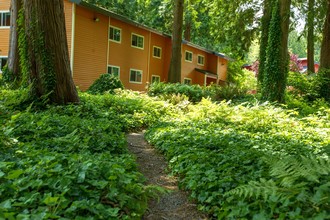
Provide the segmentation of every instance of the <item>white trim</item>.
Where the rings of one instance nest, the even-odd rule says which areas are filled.
[[[193,61],[193,52],[188,50],[185,50],[184,58],[186,62],[192,63]],[[192,57],[191,55],[192,59],[191,61],[186,59],[186,53],[191,53]]]
[[[142,84],[143,80],[143,71],[141,70],[131,68],[129,72],[129,83],[138,84]],[[142,73],[141,74],[141,82],[133,81],[130,80],[131,76],[131,71],[134,71]]]
[[[74,3],[72,3],[72,22],[71,39],[71,50],[70,54],[71,52],[70,62],[71,74],[73,77],[74,61],[74,52],[75,46],[74,48],[75,40],[75,29],[76,13],[76,4]]]
[[[185,84],[186,84],[185,81],[185,80],[189,80],[190,82],[191,83],[186,85],[192,85],[192,79],[190,78],[184,78],[182,83]]]
[[[162,58],[162,48],[157,46],[153,46],[152,54],[154,55],[151,55],[155,58],[160,59]],[[155,48],[160,50],[160,57],[155,56],[154,54],[154,50]]]
[[[148,47],[148,57],[147,72],[147,82],[149,81],[150,71],[150,61],[151,57],[150,56],[151,42],[151,32],[149,32]]]
[[[8,61],[8,56],[0,56],[0,59],[5,58],[7,59],[7,63]],[[0,65],[0,73],[2,74],[3,73]],[[1,61],[0,64],[2,65]]]
[[[154,75],[154,73],[151,77],[151,83],[153,83],[152,78],[154,77],[159,78],[159,83],[161,78],[160,75]]]
[[[121,44],[122,34],[122,29],[112,25],[109,25],[109,29],[108,38],[109,41],[114,42],[120,44]],[[112,39],[110,39],[110,29],[112,28],[120,31],[120,40],[119,41]],[[110,20],[110,17],[109,18]]]
[[[0,10],[0,17],[2,13],[9,13],[11,17],[11,15],[10,10]],[[11,25],[7,26],[0,26],[0,29],[10,29],[10,27]]]
[[[219,74],[219,57],[217,57],[217,85],[218,85],[220,81],[219,77],[220,79]]]
[[[120,78],[120,66],[111,65],[107,65],[107,73],[109,73],[108,70],[109,66],[110,67],[118,68],[118,76],[116,77]]]
[[[144,50],[144,47],[145,37],[141,35],[139,35],[135,33],[131,33],[131,47],[139,49]],[[143,43],[142,48],[137,46],[132,45],[132,41],[133,35],[137,36],[138,37],[142,37],[143,39]]]
[[[197,64],[201,66],[204,66],[205,64],[205,56],[200,54],[197,54]],[[203,59],[203,63],[199,63],[199,57],[202,57]]]
[[[110,44],[109,39],[110,35],[110,31],[108,29],[108,40],[107,55],[107,59],[106,63],[108,64],[106,68],[106,73],[108,70],[109,63],[110,49]],[[110,28],[111,19],[109,15],[108,20],[108,25]]]

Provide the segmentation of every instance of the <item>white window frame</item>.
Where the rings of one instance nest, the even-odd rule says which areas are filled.
[[[8,57],[6,56],[0,56],[0,73],[3,73],[2,66],[1,68],[2,64],[2,60],[3,58],[7,59],[7,63],[8,61]]]
[[[115,66],[115,65],[108,65],[108,68],[110,67],[110,68],[117,68],[118,69],[118,76],[114,76],[120,78],[120,67],[119,66]],[[109,71],[107,71],[108,74],[110,74]],[[113,75],[112,73],[111,75]],[[107,69],[108,70],[108,69]]]
[[[121,43],[122,35],[122,29],[114,26],[110,25],[109,30],[109,35],[108,39],[113,42],[117,43]],[[115,30],[119,30],[120,32],[120,40],[118,41],[114,39],[109,38],[112,36],[110,36],[111,30],[110,32],[111,28],[113,28]]]
[[[159,59],[163,58],[162,57],[162,48],[157,46],[153,46],[153,57]],[[156,54],[154,53],[156,48],[157,49],[158,49],[160,53],[159,54],[160,56],[159,57],[154,55]]]
[[[201,66],[204,66],[205,64],[205,56],[198,54],[197,59],[197,64]],[[199,60],[200,56],[202,58],[203,62],[204,63],[200,63]]]
[[[144,36],[136,34],[137,33],[132,33],[131,36],[131,47],[139,49],[144,50]],[[137,46],[133,45],[133,37],[134,35],[138,37],[139,39],[139,37],[143,39],[142,46],[142,47]]]
[[[190,78],[184,78],[183,80],[183,84],[190,85],[192,85],[192,79]],[[185,83],[186,79],[187,80],[191,82],[189,84]]]
[[[134,69],[131,68],[129,74],[129,83],[140,84],[142,84],[143,78],[143,71],[142,70]],[[131,75],[132,71],[139,72],[141,73],[141,82],[135,81],[131,81]]]
[[[0,17],[1,15],[0,20],[0,29],[6,29],[10,28],[10,24],[9,26],[2,26],[1,23],[3,14],[8,13],[9,13],[11,17],[10,11],[0,11]]]
[[[152,75],[151,79],[151,83],[155,83],[153,82],[153,78],[158,78],[158,82],[160,82],[160,76],[158,75]]]
[[[185,61],[188,62],[192,63],[193,61],[193,52],[191,51],[185,50]],[[187,60],[187,58],[186,54],[189,53],[191,54],[191,60]]]

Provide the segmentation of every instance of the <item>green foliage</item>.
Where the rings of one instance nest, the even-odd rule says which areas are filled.
[[[106,92],[108,92],[114,94],[114,90],[119,88],[122,89],[124,88],[122,83],[119,78],[109,74],[102,74],[98,79],[94,81],[94,82],[90,87],[89,86],[88,93],[93,94],[102,94]]]
[[[180,184],[182,188],[191,191],[191,197],[199,203],[199,209],[210,213],[215,219],[305,219],[316,218],[323,219],[329,215],[329,152],[330,136],[329,109],[319,109],[317,113],[304,118],[296,117],[298,113],[293,110],[287,110],[264,103],[232,105],[228,102],[223,102],[216,104],[204,99],[200,103],[188,106],[188,111],[183,112],[179,118],[165,117],[149,129],[146,136],[149,141],[165,154],[169,161],[170,167],[175,174],[181,177]],[[246,198],[240,195],[247,194]]]
[[[240,99],[246,96],[247,91],[252,90],[256,88],[256,79],[252,73],[248,71],[243,71],[239,70],[243,73],[236,81],[237,84],[231,83],[224,86],[214,85],[214,84],[206,87],[202,87],[198,85],[192,85],[163,83],[155,83],[151,84],[148,91],[148,95],[162,97],[160,98],[168,101],[173,104],[181,103],[187,100],[194,103],[200,102],[204,98],[210,98],[215,101],[236,99]]]
[[[189,85],[177,83],[176,84],[166,83],[161,82],[159,83],[155,83],[151,84],[148,90],[148,94],[151,96],[163,96],[165,99],[177,94],[183,95],[186,97],[188,97],[189,101],[195,102],[199,102],[202,98],[207,96],[208,95],[202,87],[198,85]]]
[[[313,86],[314,86],[315,92],[317,94],[321,97],[328,101],[330,101],[330,69],[321,69],[316,76]]]
[[[141,128],[157,121],[161,115],[165,115],[167,111],[164,106],[164,102],[158,101],[153,102],[149,97],[140,97],[133,93],[126,92],[116,95],[107,94],[102,96],[85,94],[80,94],[81,100],[80,105],[55,106],[49,105],[41,109],[37,103],[29,105],[24,104],[29,90],[1,90],[0,103],[0,118],[2,122],[0,130],[0,219],[140,219],[147,207],[147,200],[158,192],[157,188],[150,186],[145,186],[143,176],[137,172],[135,160],[127,151],[124,131]]]

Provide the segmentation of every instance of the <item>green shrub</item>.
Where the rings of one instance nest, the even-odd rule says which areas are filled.
[[[123,92],[116,95],[107,94],[103,95],[92,95],[85,93],[80,94],[81,103],[77,105],[55,106],[47,105],[42,108],[36,103],[21,106],[17,103],[24,102],[25,90],[2,90],[0,98],[0,116],[2,124],[0,130],[0,219],[140,219],[147,207],[147,201],[150,197],[155,196],[159,189],[151,186],[145,186],[143,177],[137,170],[135,160],[127,151],[124,131],[141,128],[155,122],[169,111],[165,109],[164,102],[158,101],[154,102],[146,96],[142,97],[130,92]]]
[[[122,83],[118,77],[113,76],[109,74],[102,74],[89,88],[87,91],[88,93],[93,94],[102,94],[106,92],[112,93],[113,94],[115,89],[122,89],[124,88]]]
[[[181,177],[180,182],[181,187],[191,192],[191,197],[199,203],[199,209],[208,212],[214,219],[324,219],[330,215],[330,199],[329,195],[330,179],[329,171],[330,121],[330,109],[320,108],[316,114],[303,118],[295,116],[299,113],[293,110],[288,110],[265,103],[231,105],[228,101],[217,104],[205,99],[196,105],[189,105],[189,112],[183,112],[179,118],[163,118],[148,130],[146,136],[149,141],[161,151],[164,152],[169,161],[169,166],[175,174]]]
[[[189,101],[194,102],[198,102],[204,97],[206,97],[205,91],[204,91],[203,87],[202,87],[198,85],[190,85],[182,84],[176,83],[178,84],[165,83],[161,82],[159,83],[155,83],[151,84],[148,91],[148,95],[153,96],[163,96],[163,98],[170,97],[173,95],[177,95],[179,94],[188,97]]]

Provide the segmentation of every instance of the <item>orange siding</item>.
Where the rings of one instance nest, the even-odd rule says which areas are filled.
[[[9,45],[9,41],[10,27],[0,27],[0,56],[8,56]],[[0,11],[9,11],[10,7],[10,0],[0,0]]]
[[[227,60],[223,58],[219,57],[218,60],[218,72],[219,80],[226,81],[227,77],[227,70],[228,60]]]
[[[167,81],[167,72],[166,74],[164,70],[165,70],[166,56],[166,37],[151,33],[151,38],[150,55],[150,59],[149,76],[148,81],[151,82],[152,75],[156,75],[160,76],[160,81]],[[153,57],[153,47],[155,46],[161,48],[161,58]]]
[[[9,39],[10,29],[8,28],[0,28],[0,56],[8,56],[9,43]]]
[[[168,81],[168,75],[171,59],[172,47],[172,43],[171,38],[167,38],[166,36],[165,42],[166,48],[165,46],[164,55],[164,67],[163,65],[164,73],[164,79],[161,78],[161,81]]]
[[[73,3],[72,3],[67,0],[65,0],[64,3],[65,22],[66,27],[66,31],[69,54],[69,55],[71,59],[71,52],[72,34],[72,13]]]
[[[83,8],[77,5],[76,10],[75,35],[74,58],[74,63],[73,76],[75,84],[82,90],[86,90],[101,74],[106,72],[107,63],[106,56],[107,58],[108,38],[108,17],[99,14]],[[96,16],[100,19],[98,22],[93,21]]]
[[[192,84],[198,84],[202,86],[204,85],[205,81],[205,75],[195,70],[195,68],[206,70],[210,71],[216,74],[217,72],[217,57],[204,51],[185,44],[183,44],[182,47],[182,68],[181,79],[188,78],[192,79]],[[189,51],[193,53],[193,58],[192,62],[185,61],[185,51]],[[199,65],[198,62],[198,55],[204,56],[204,65]]]
[[[145,91],[146,84],[148,75],[148,67],[149,45],[149,32],[145,30],[139,28],[115,19],[111,17],[110,21],[110,25],[121,29],[121,43],[117,43],[109,40],[109,58],[108,65],[120,66],[120,78],[126,88],[138,91]],[[132,33],[143,36],[144,38],[144,49],[135,48],[131,46],[131,37]],[[129,83],[130,69],[142,70],[142,84],[134,83]]]
[[[9,11],[10,5],[10,0],[0,0],[0,11]]]

